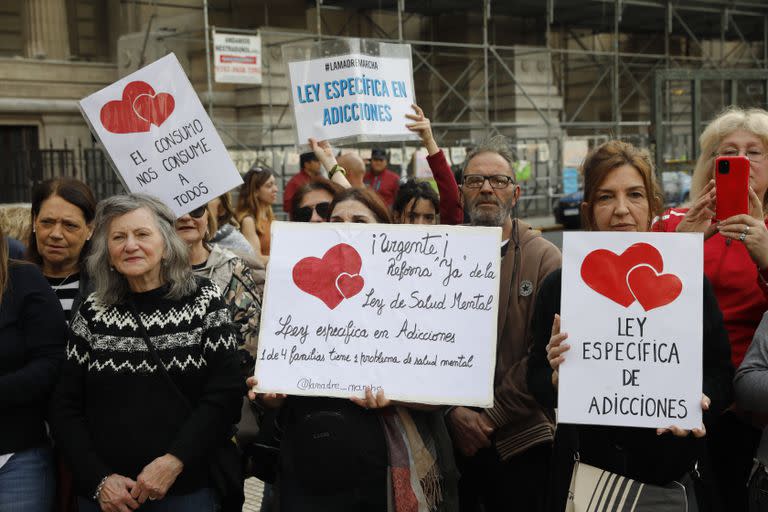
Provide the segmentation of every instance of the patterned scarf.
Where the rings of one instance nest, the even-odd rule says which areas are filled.
[[[395,512],[435,512],[443,499],[442,480],[439,467],[435,456],[426,445],[408,410],[402,407],[395,407],[382,410],[379,415],[384,431],[389,457]]]

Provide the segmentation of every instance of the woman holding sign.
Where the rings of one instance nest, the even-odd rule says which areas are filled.
[[[768,201],[768,112],[761,109],[743,109],[731,107],[714,119],[701,134],[699,141],[701,152],[692,177],[691,196],[694,200],[689,209],[672,208],[656,219],[653,227],[655,231],[704,232],[704,270],[711,283],[723,314],[730,341],[733,365],[738,368],[742,361],[764,312],[768,309],[766,294],[768,273],[768,230],[766,226]],[[751,426],[748,414],[736,408],[729,408],[711,427],[707,437],[722,493],[729,510],[743,510],[746,506],[746,485],[760,433]],[[729,191],[718,191],[715,182],[715,158],[741,156],[748,158],[749,189],[742,192],[748,196],[749,213],[722,219],[717,215],[717,204],[739,202]],[[742,197],[743,204],[747,205],[747,197]]]
[[[376,391],[366,388],[365,397],[348,400],[336,398],[267,395],[258,398],[267,406],[282,405],[281,416],[282,435],[278,501],[282,512],[330,512],[345,511],[386,512],[390,510],[424,510],[450,512],[458,510],[457,477],[450,440],[442,412],[434,407],[389,402],[382,389]],[[350,188],[336,195],[330,207],[330,222],[391,223],[387,208],[375,193],[368,189]],[[246,383],[252,388],[257,382],[251,377]]]
[[[675,426],[661,429],[559,424],[556,432],[552,481],[554,488],[550,494],[549,510],[560,512],[564,510],[574,459],[577,453],[582,462],[647,484],[666,485],[693,470],[702,453],[702,445],[696,439],[705,435],[704,426],[689,432]],[[609,141],[594,149],[587,157],[583,165],[584,187],[583,217],[587,228],[594,231],[644,232],[649,230],[654,213],[661,207],[661,198],[648,154],[620,141]],[[558,367],[568,356],[567,333],[560,333],[561,271],[555,271],[546,278],[540,288],[532,321],[534,344],[528,362],[528,385],[530,391],[541,405],[548,408],[557,408]],[[721,315],[709,283],[705,279],[703,325],[703,398],[701,404],[706,422],[729,404],[732,372],[728,342]]]

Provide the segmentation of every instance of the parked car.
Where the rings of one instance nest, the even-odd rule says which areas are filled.
[[[583,201],[583,191],[582,190],[562,196],[556,204],[554,210],[555,221],[560,224],[566,229],[579,229],[581,226],[581,204]]]
[[[662,173],[662,187],[665,206],[670,207],[674,207],[679,205],[688,201],[690,196],[691,176],[689,173],[682,171],[668,171]]]

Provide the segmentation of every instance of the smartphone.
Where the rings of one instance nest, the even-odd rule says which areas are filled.
[[[746,156],[722,156],[715,159],[716,200],[716,220],[720,221],[739,214],[749,214],[749,184],[750,162]]]

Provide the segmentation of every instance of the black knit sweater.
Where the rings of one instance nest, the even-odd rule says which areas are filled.
[[[184,469],[170,489],[168,494],[185,494],[208,485],[207,474],[212,453],[229,439],[231,426],[239,417],[243,387],[238,369],[235,329],[216,286],[206,279],[197,278],[198,290],[180,301],[166,298],[167,286],[132,296],[154,346],[177,387],[186,395],[194,410],[190,413],[157,368],[126,305],[106,305],[90,295],[73,318],[66,359],[51,408],[51,420],[55,439],[73,470],[78,492],[84,496],[91,496],[102,477],[115,473],[135,479],[145,466],[160,456],[170,452],[184,462]]]
[[[58,300],[38,268],[31,264],[12,261],[9,265],[9,278],[0,307],[0,454],[13,453],[48,443],[44,421],[47,403],[56,382],[66,343],[66,325],[63,312]]]

